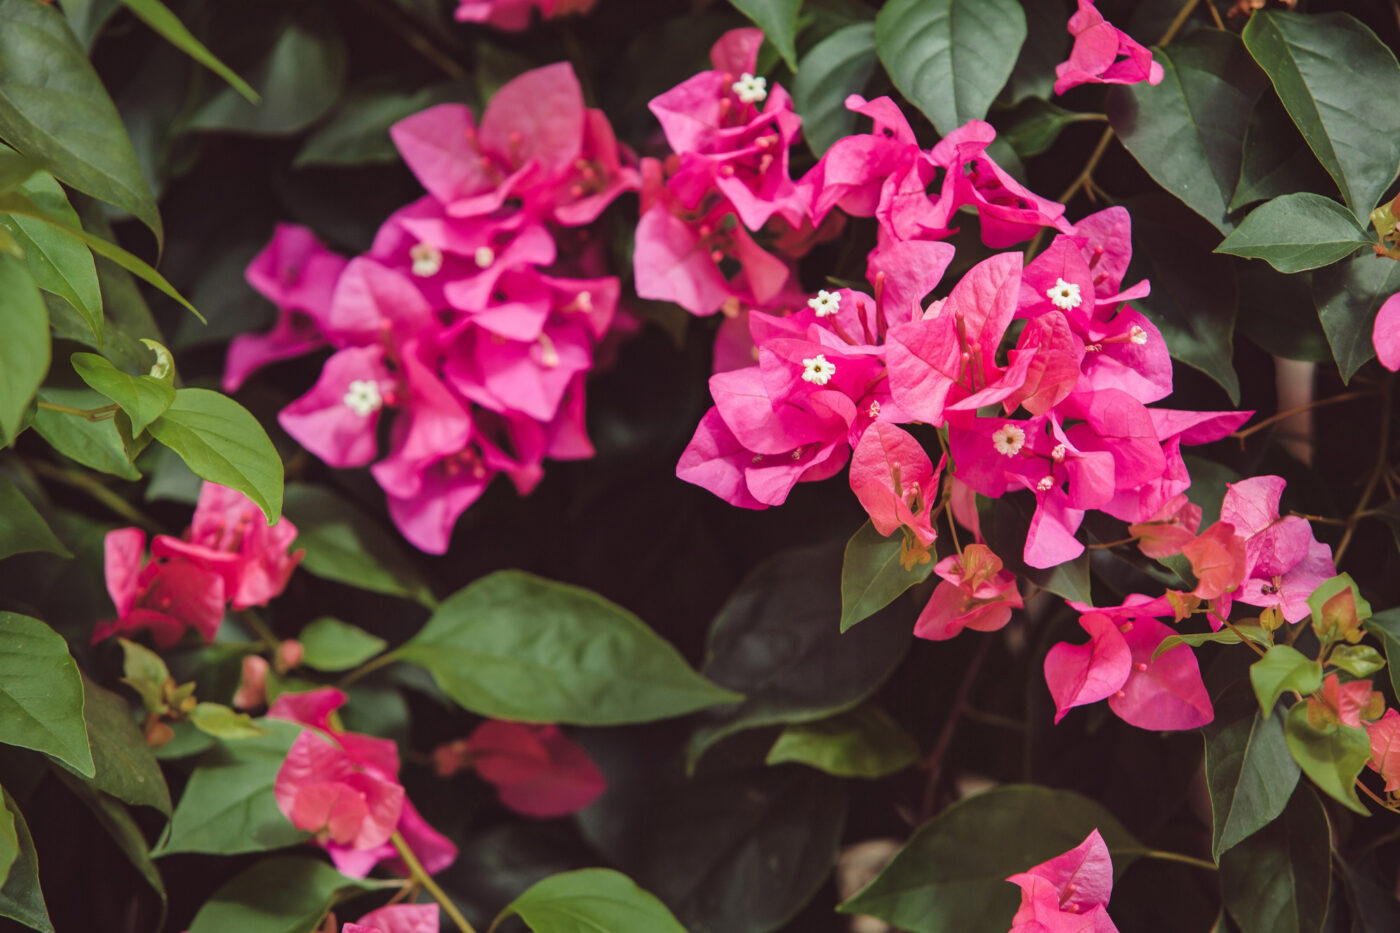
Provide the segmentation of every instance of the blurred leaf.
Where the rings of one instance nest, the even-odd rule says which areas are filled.
[[[741,582],[717,615],[709,633],[704,673],[718,684],[744,694],[743,703],[706,714],[691,737],[686,760],[691,770],[709,748],[727,736],[762,726],[815,721],[854,708],[878,689],[908,652],[911,639],[909,621],[893,611],[837,636],[840,601],[837,586],[841,556],[838,542],[827,545],[783,551],[763,563]]]
[[[323,861],[307,857],[285,856],[258,862],[221,886],[201,908],[190,924],[189,933],[312,933],[335,904],[357,894],[398,883],[361,880],[345,876]]]
[[[11,869],[20,855],[19,840],[15,813],[11,812],[8,807],[0,807],[0,886],[8,876]]]
[[[255,105],[260,101],[259,95],[241,78],[220,60],[190,32],[175,14],[159,0],[121,0],[139,18],[169,42],[220,77],[249,102]]]
[[[1021,158],[1030,158],[1046,151],[1054,144],[1063,130],[1077,122],[1096,121],[1102,119],[1098,114],[1070,111],[1044,100],[1028,99],[1000,120],[999,140],[1005,140]]]
[[[1369,811],[1356,794],[1355,781],[1371,756],[1370,742],[1366,730],[1334,723],[1317,728],[1309,720],[1306,701],[1299,701],[1289,711],[1284,725],[1288,748],[1294,759],[1317,787],[1355,812],[1369,816]]]
[[[76,37],[57,7],[29,0],[0,0],[0,20],[6,27],[0,34],[0,73],[6,77],[0,88],[0,137],[23,154],[34,159],[59,180],[136,216],[163,242],[163,232],[155,200],[143,176],[130,141],[116,109]]]
[[[949,134],[969,120],[983,118],[1012,73],[1027,33],[1026,16],[1017,0],[891,0],[881,7],[875,22],[877,51],[892,81],[905,97],[929,118],[941,135]]]
[[[389,128],[400,120],[442,102],[467,98],[466,88],[442,85],[410,92],[397,88],[370,86],[354,89],[346,95],[332,116],[309,136],[292,163],[298,168],[315,165],[344,166],[398,162],[401,158],[389,134]]]
[[[149,806],[168,816],[171,812],[171,799],[165,779],[140,730],[133,721],[129,705],[120,697],[83,677],[85,699],[84,716],[95,768],[91,783],[96,789],[131,804]]]
[[[307,625],[297,637],[304,650],[302,663],[316,670],[330,672],[344,671],[356,667],[382,652],[387,646],[387,642],[366,632],[362,629],[330,617],[320,617]]]
[[[840,631],[844,632],[888,605],[909,588],[927,579],[933,568],[932,560],[914,566],[913,570],[905,570],[900,562],[903,534],[885,537],[867,520],[846,545],[841,572],[841,604]]]
[[[1263,715],[1268,719],[1282,694],[1293,690],[1305,696],[1320,688],[1322,683],[1322,669],[1319,663],[1289,645],[1273,645],[1264,655],[1250,666],[1250,678]]]
[[[1034,41],[1027,41],[1022,46],[1009,79],[999,98],[999,102],[1014,106],[1027,98],[1049,99],[1056,79],[1055,66],[1067,59],[1071,44],[1067,23],[1072,9],[1064,0],[1026,0],[1023,4],[1029,35],[1034,37]]]
[[[1251,211],[1217,248],[1216,252],[1265,260],[1281,273],[1293,273],[1313,269],[1341,261],[1372,242],[1365,231],[1347,209],[1332,199],[1310,192],[1279,196]]]
[[[1272,81],[1276,92],[1309,146],[1340,188],[1344,199],[1358,217],[1366,217],[1395,176],[1400,160],[1400,113],[1390,103],[1400,97],[1400,67],[1394,55],[1369,28],[1347,13],[1317,15],[1265,10],[1251,17],[1243,32],[1244,44]],[[1358,77],[1364,80],[1364,92],[1358,93]]]
[[[631,613],[590,591],[514,571],[500,571],[478,580],[444,600],[422,630],[396,652],[397,658],[426,668],[440,687],[464,708],[479,715],[528,722],[604,725],[659,720],[743,699],[695,673],[676,650]]]
[[[771,765],[789,762],[807,765],[838,777],[879,778],[905,769],[919,760],[918,744],[895,720],[877,706],[868,703],[850,711],[824,720],[786,726],[767,754],[765,763]]]
[[[1400,607],[1376,613],[1363,623],[1366,630],[1382,640],[1389,666],[1389,677],[1394,693],[1400,697]]]
[[[1312,273],[1284,276],[1265,263],[1236,263],[1239,291],[1238,330],[1265,351],[1284,358],[1314,362],[1332,362],[1332,353],[1312,299]]]
[[[1312,293],[1318,315],[1344,382],[1348,382],[1361,367],[1376,355],[1372,337],[1375,316],[1381,304],[1400,289],[1400,263],[1367,253],[1314,272]]]
[[[87,247],[60,229],[24,215],[0,215],[0,223],[24,250],[26,265],[38,287],[67,301],[85,319],[99,345],[103,339],[102,298],[93,256]],[[72,226],[80,226],[79,220],[58,183],[47,173],[39,173],[17,188],[38,207]]]
[[[1299,769],[1289,753],[1281,720],[1255,712],[1224,727],[1218,720],[1205,727],[1205,771],[1213,815],[1212,855],[1219,862],[1223,853],[1269,824],[1283,812],[1298,781]]]
[[[54,554],[66,558],[72,558],[72,554],[54,534],[43,518],[30,502],[8,478],[0,474],[0,560],[16,554],[40,551]]]
[[[4,808],[11,814],[18,842],[19,855],[0,889],[0,916],[17,921],[30,929],[48,933],[54,933],[44,901],[40,883],[36,849],[26,822],[11,794],[5,788],[0,788]]]
[[[95,470],[132,481],[139,480],[142,475],[132,464],[120,433],[113,418],[91,421],[82,416],[40,407],[35,413],[32,426],[55,450],[74,461]],[[88,389],[61,389],[45,388],[39,392],[40,401],[83,410],[90,410],[108,404],[106,398]]]
[[[1301,191],[1329,191],[1332,186],[1329,178],[1297,129],[1276,94],[1268,91],[1261,94],[1251,114],[1245,130],[1240,177],[1230,201],[1229,210],[1234,211],[1251,203]]]
[[[119,849],[158,895],[164,911],[168,898],[163,880],[151,857],[143,831],[126,806],[67,773],[59,773],[60,779],[88,808]]]
[[[766,40],[772,43],[788,66],[794,72],[798,70],[797,57],[795,46],[798,13],[802,5],[802,0],[730,0],[733,5],[763,31]]]
[[[48,370],[51,352],[47,311],[37,288],[23,262],[8,254],[0,254],[0,321],[0,441],[14,437],[19,430],[29,405]]]
[[[1141,847],[1119,821],[1099,804],[1075,793],[1028,785],[1006,785],[963,799],[920,827],[877,878],[837,908],[843,914],[870,914],[911,933],[945,933],[956,930],[1000,930],[1016,910],[1018,891],[1004,879],[1075,847],[1096,827],[1112,851],[1115,874],[1125,870]]]
[[[84,47],[90,51],[103,28],[120,7],[120,0],[67,0],[60,6],[70,27]]]
[[[1112,126],[1127,149],[1157,182],[1222,232],[1228,233],[1234,225],[1227,217],[1230,201],[1240,175],[1245,127],[1251,112],[1266,83],[1234,34],[1212,29],[1199,29],[1153,54],[1165,71],[1165,79],[1155,87],[1146,83],[1112,88],[1106,106]]]
[[[874,25],[870,23],[856,23],[837,30],[817,44],[803,57],[794,79],[792,91],[795,108],[802,118],[802,133],[813,153],[820,157],[836,141],[852,133],[858,116],[846,107],[846,97],[861,91],[869,80],[876,64]]]
[[[988,544],[1003,561],[1006,569],[1067,600],[1093,604],[1090,589],[1090,563],[1087,551],[1076,558],[1049,569],[1034,569],[1024,563],[1023,552],[1035,499],[1020,495],[1011,495],[992,500],[979,496],[980,524]]]
[[[131,376],[122,372],[106,359],[94,354],[80,352],[72,355],[71,362],[74,369],[87,385],[119,405],[130,419],[133,433],[140,434],[149,424],[166,411],[175,400],[176,390],[166,382],[148,375]]]
[[[259,422],[245,409],[231,398],[209,390],[193,388],[177,390],[175,399],[167,411],[151,424],[149,430],[158,441],[176,452],[193,472],[208,481],[241,491],[259,506],[271,523],[281,515],[283,495],[283,471],[281,459]]]
[[[245,713],[238,712],[222,704],[210,702],[199,702],[189,716],[190,721],[201,731],[216,738],[224,740],[238,740],[252,738],[265,734],[266,730],[258,725]]]
[[[0,612],[0,702],[0,743],[42,752],[69,765],[82,776],[92,778],[97,773],[84,719],[84,691],[81,676],[62,636],[39,620],[12,612]]]
[[[555,875],[534,884],[507,907],[492,925],[509,916],[519,916],[536,933],[594,933],[601,930],[610,933],[686,933],[685,929],[658,899],[619,872],[600,868],[590,868]]]
[[[1308,787],[1298,787],[1282,816],[1223,855],[1220,860],[1220,887],[1225,906],[1243,933],[1321,933],[1327,912],[1331,870],[1331,834],[1326,812],[1314,793]]]
[[[1386,661],[1377,650],[1368,645],[1339,644],[1332,651],[1327,660],[1331,664],[1359,679],[1366,678],[1386,667]]]

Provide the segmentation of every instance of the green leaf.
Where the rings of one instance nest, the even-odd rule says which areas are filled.
[[[236,711],[222,704],[210,702],[199,702],[189,716],[190,721],[201,731],[213,737],[225,740],[236,740],[252,738],[265,734],[266,730],[256,724],[248,714]]]
[[[1346,13],[1315,15],[1266,10],[1251,17],[1242,34],[1246,47],[1268,76],[1282,102],[1315,155],[1336,182],[1347,204],[1360,217],[1366,217],[1395,176],[1400,160],[1400,113],[1390,104],[1400,97],[1400,68],[1393,54],[1368,27]],[[1358,77],[1364,78],[1364,92],[1358,93]]]
[[[1056,78],[1056,65],[1066,60],[1071,46],[1071,38],[1065,25],[1071,13],[1071,5],[1063,0],[1032,0],[1023,4],[1029,34],[1035,37],[1034,41],[1025,42],[1022,46],[1009,79],[999,98],[999,103],[1013,106],[1028,98],[1049,99],[1053,94],[1053,88]]]
[[[804,764],[839,777],[878,778],[903,770],[918,761],[919,749],[916,741],[883,710],[871,704],[864,704],[856,709],[827,719],[809,723],[788,725],[778,737],[766,756],[765,763],[771,765],[789,762]]]
[[[1307,602],[1310,609],[1312,624],[1318,632],[1334,631],[1337,627],[1336,620],[1330,618],[1325,608],[1328,601],[1343,591],[1350,588],[1356,618],[1351,622],[1364,621],[1372,616],[1371,605],[1360,595],[1360,589],[1349,574],[1342,573],[1328,579],[1318,586],[1308,597]],[[1338,632],[1336,636],[1341,637],[1346,632]]]
[[[1165,79],[1155,87],[1146,83],[1113,88],[1108,95],[1107,110],[1112,126],[1127,149],[1157,182],[1223,233],[1233,229],[1228,206],[1240,175],[1245,126],[1265,83],[1235,34],[1203,27],[1165,48],[1153,50],[1153,58],[1163,66]]]
[[[1400,608],[1394,608],[1373,615],[1363,623],[1366,630],[1382,639],[1389,665],[1389,675],[1393,690],[1400,697]]]
[[[0,474],[0,560],[19,553],[46,552],[70,559],[72,554],[54,534],[45,521],[29,501],[9,479]]]
[[[145,707],[149,712],[164,713],[168,707],[164,698],[164,686],[167,680],[172,680],[171,675],[163,659],[153,651],[140,644],[124,638],[117,638],[123,652],[123,681],[141,696]]]
[[[242,492],[259,506],[271,523],[281,515],[283,492],[283,469],[280,457],[257,419],[231,398],[210,390],[192,388],[177,390],[175,400],[164,414],[151,423],[149,430],[160,443],[175,451],[192,471],[204,479]]]
[[[1347,382],[1361,367],[1376,355],[1372,337],[1375,316],[1381,304],[1400,289],[1400,262],[1367,253],[1314,272],[1312,293],[1318,315],[1343,381]]]
[[[51,351],[47,310],[37,288],[24,263],[10,255],[0,253],[0,441],[12,438],[18,433],[30,403],[48,371]]]
[[[24,0],[0,0],[0,20],[6,27],[0,35],[0,73],[6,77],[0,85],[0,136],[18,151],[38,162],[44,169],[64,183],[126,211],[142,221],[162,243],[163,232],[154,197],[147,184],[120,117],[82,47],[56,6]]]
[[[1334,186],[1292,121],[1275,93],[1265,92],[1259,97],[1245,130],[1242,161],[1239,180],[1230,201],[1229,210],[1234,211],[1251,203],[1301,191],[1331,191]]]
[[[249,82],[262,96],[261,102],[255,106],[231,88],[223,88],[195,111],[188,124],[188,129],[266,135],[288,135],[304,129],[328,112],[340,97],[347,73],[347,54],[332,21],[312,22],[294,18],[273,33],[275,40],[270,50],[248,70]]]
[[[1115,873],[1123,871],[1141,848],[1119,821],[1097,803],[1075,793],[1028,785],[1005,785],[959,801],[919,828],[876,879],[837,908],[843,914],[870,914],[911,933],[945,933],[949,931],[1000,930],[1015,912],[1019,899],[1016,887],[1006,883],[1005,878],[1075,847],[1096,827],[1112,851]]]
[[[87,385],[119,405],[131,421],[133,434],[140,434],[153,421],[167,410],[175,399],[175,389],[164,381],[148,375],[132,376],[122,372],[105,358],[91,353],[79,352],[72,355],[71,362],[74,369]]]
[[[306,484],[289,484],[286,489],[285,512],[298,529],[297,546],[307,552],[300,567],[313,575],[361,589],[415,600],[430,606],[435,604],[431,591],[417,569],[414,561],[398,543],[397,536],[352,503],[323,487]]]
[[[7,790],[0,788],[4,808],[12,817],[18,843],[19,856],[12,866],[0,890],[0,916],[14,920],[33,930],[43,933],[55,933],[49,918],[40,884],[37,854],[32,836],[15,800]]]
[[[68,21],[71,28],[85,49],[90,50],[104,27],[111,17],[120,7],[120,0],[67,0],[61,8]]]
[[[297,636],[304,650],[303,664],[318,671],[335,672],[349,670],[362,664],[382,652],[387,646],[387,642],[357,627],[330,617],[321,617],[308,624]]]
[[[220,77],[249,102],[255,105],[260,102],[260,97],[246,82],[220,60],[188,30],[175,14],[159,0],[121,0],[139,18],[169,42]]]
[[[509,916],[518,916],[536,933],[687,933],[661,901],[621,873],[607,869],[591,868],[557,874],[534,884],[507,906],[495,923]]]
[[[100,344],[103,338],[104,324],[101,292],[93,256],[88,248],[61,230],[29,216],[0,214],[0,223],[23,249],[26,265],[39,288],[63,299],[80,314]],[[72,226],[80,226],[79,219],[57,181],[45,172],[35,175],[17,189],[38,208]]]
[[[1306,701],[1296,703],[1289,711],[1284,725],[1288,748],[1294,759],[1317,787],[1352,810],[1369,817],[1369,812],[1356,796],[1355,781],[1371,756],[1370,740],[1364,729],[1333,723],[1318,728],[1309,721]]]
[[[0,743],[36,750],[66,763],[83,776],[91,779],[96,773],[84,718],[84,691],[81,676],[63,638],[46,624],[30,617],[10,612],[0,612]]]
[[[364,87],[349,92],[332,115],[310,135],[295,158],[293,165],[298,168],[309,166],[354,166],[383,163],[397,163],[401,158],[389,134],[389,128],[401,119],[445,101],[460,100],[467,95],[464,89],[451,84],[421,89],[412,93],[398,88]],[[804,131],[808,128],[804,119]]]
[[[296,829],[280,812],[273,795],[274,779],[302,726],[293,722],[263,718],[257,722],[267,734],[218,745],[200,759],[173,814],[168,832],[156,851],[157,856],[185,852],[228,855],[282,848],[306,840],[307,834]]]
[[[1333,356],[1312,298],[1312,273],[1283,276],[1267,264],[1239,262],[1236,269],[1239,289],[1238,330],[1259,347],[1272,354],[1287,359],[1331,364]]]
[[[795,45],[798,15],[803,0],[731,0],[732,4],[763,31],[766,39],[773,44],[790,69],[796,72],[798,68]]]
[[[132,481],[139,480],[142,476],[133,464],[115,420],[111,417],[92,421],[81,415],[40,407],[35,413],[32,424],[33,429],[61,454],[89,468]],[[108,404],[106,398],[88,389],[66,389],[44,388],[39,393],[39,401],[82,410],[91,410]]]
[[[1010,77],[1027,34],[1026,16],[1017,0],[891,0],[881,7],[875,23],[878,56],[898,90],[927,116],[941,135],[946,135],[969,120],[985,118],[990,105]]]
[[[1048,150],[1058,138],[1062,131],[1074,123],[1102,119],[1096,114],[1070,111],[1044,100],[1034,98],[1027,100],[1005,117],[997,137],[1008,142],[1020,158],[1030,158]]]
[[[1294,273],[1332,264],[1346,258],[1372,241],[1348,209],[1329,198],[1310,192],[1301,192],[1276,198],[1253,210],[1215,250],[1220,253],[1265,260],[1281,273]]]
[[[932,560],[906,571],[900,561],[903,537],[901,533],[885,537],[867,520],[847,543],[841,571],[841,607],[840,630],[844,633],[854,625],[884,608],[910,587],[925,581],[932,571]]]
[[[1326,812],[1314,793],[1302,786],[1294,794],[1282,816],[1226,853],[1220,860],[1220,885],[1224,905],[1244,933],[1321,933],[1328,908],[1331,870],[1331,834]]]
[[[763,726],[816,721],[852,709],[873,694],[905,657],[911,641],[909,613],[892,608],[886,614],[844,634],[837,636],[840,549],[833,544],[783,551],[764,562],[741,582],[716,616],[708,636],[704,673],[716,683],[745,695],[741,704],[707,713],[692,736],[686,756],[691,770],[707,750],[728,735]]]
[[[803,57],[794,79],[792,91],[795,108],[802,118],[802,133],[813,153],[820,157],[835,141],[853,133],[858,116],[844,105],[849,94],[860,92],[869,80],[876,63],[874,26],[869,23],[856,23],[837,30],[817,44]]]
[[[1299,769],[1289,753],[1281,720],[1263,716],[1257,711],[1224,727],[1218,721],[1205,727],[1205,771],[1213,815],[1212,855],[1219,862],[1222,854],[1270,823],[1283,812],[1298,781]]]
[[[1319,663],[1287,645],[1275,645],[1270,647],[1264,656],[1250,666],[1250,679],[1264,716],[1268,718],[1282,695],[1289,691],[1295,691],[1305,696],[1320,688],[1322,683],[1322,669]]]
[[[1334,648],[1328,659],[1329,664],[1336,666],[1359,679],[1369,677],[1386,666],[1386,661],[1377,650],[1367,645],[1358,645],[1340,644]]]
[[[1182,644],[1195,648],[1207,643],[1222,644],[1239,644],[1242,640],[1237,631],[1250,641],[1266,647],[1271,643],[1269,634],[1258,626],[1238,625],[1219,631],[1168,636],[1155,650],[1152,656],[1154,659],[1170,649]]]
[[[58,772],[58,777],[89,809],[117,846],[158,895],[163,905],[169,900],[163,880],[151,857],[145,834],[126,806],[117,800],[98,791],[80,779],[65,772]]]
[[[140,730],[132,719],[130,708],[122,698],[84,678],[83,682],[85,698],[84,713],[95,769],[91,782],[96,789],[131,804],[150,806],[169,817],[172,808],[169,791],[164,777]]]
[[[477,581],[445,600],[418,634],[396,652],[399,658],[426,668],[440,687],[467,710],[484,716],[530,722],[607,725],[666,719],[743,698],[697,675],[675,649],[631,613],[592,592],[516,571],[500,571]]]
[[[307,857],[290,856],[264,860],[247,869],[219,888],[197,913],[189,928],[190,933],[312,933],[335,904],[357,894],[398,883],[358,880],[345,876],[323,861]]]
[[[0,886],[9,876],[10,870],[21,854],[15,814],[6,807],[0,807]]]

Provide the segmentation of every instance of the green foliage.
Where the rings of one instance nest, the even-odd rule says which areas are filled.
[[[254,738],[265,734],[266,730],[257,724],[245,713],[237,712],[224,705],[210,702],[199,702],[189,714],[190,721],[202,732],[221,740],[234,740]]]
[[[857,623],[866,619],[891,603],[910,587],[925,581],[932,571],[933,561],[927,561],[908,570],[902,566],[903,535],[898,533],[889,537],[882,536],[868,520],[852,537],[846,546],[841,574],[841,611],[840,630],[844,633]]]
[[[1288,645],[1274,645],[1257,661],[1250,667],[1250,679],[1264,717],[1269,717],[1278,701],[1285,693],[1292,691],[1306,695],[1320,688],[1322,683],[1322,671],[1320,663]]]
[[[1280,719],[1255,713],[1226,725],[1216,722],[1205,728],[1205,770],[1213,814],[1212,856],[1219,862],[1225,852],[1270,824],[1284,811],[1298,781],[1300,770],[1289,753]]]
[[[1310,192],[1299,192],[1271,200],[1252,211],[1220,245],[1216,251],[1249,258],[1263,259],[1280,272],[1293,273],[1326,266],[1346,258],[1372,241],[1350,212],[1333,200]]]
[[[605,869],[584,869],[555,875],[533,885],[508,905],[499,918],[518,916],[536,933],[591,933],[605,929],[611,933],[685,933],[685,929],[658,899],[618,872]]]
[[[1307,701],[1296,703],[1289,711],[1284,725],[1288,749],[1303,771],[1319,789],[1357,813],[1369,816],[1369,810],[1359,801],[1355,787],[1356,779],[1371,756],[1370,742],[1364,729],[1333,723],[1317,726],[1309,719]]]
[[[89,353],[74,353],[71,359],[72,366],[83,381],[121,407],[130,420],[133,434],[139,434],[170,407],[176,396],[176,390],[167,382],[147,374],[132,376],[122,372],[105,358]]]
[[[36,848],[28,826],[13,797],[7,789],[0,788],[4,808],[12,819],[19,853],[0,889],[0,916],[14,920],[26,927],[44,933],[54,933],[41,889]]]
[[[803,136],[814,153],[820,156],[836,141],[850,134],[857,124],[857,115],[846,107],[845,101],[850,94],[859,93],[870,79],[876,64],[875,31],[871,23],[856,23],[837,30],[812,47],[802,58],[792,89],[795,107],[803,119]]]
[[[82,678],[62,636],[39,620],[12,612],[0,612],[0,719],[0,743],[43,752],[70,766],[83,777],[92,778],[96,772],[84,715],[84,686]]]
[[[102,300],[94,259],[88,247],[64,230],[35,217],[18,214],[0,214],[0,224],[11,236],[22,250],[26,265],[35,283],[39,288],[60,298],[80,314],[100,345],[104,336]],[[71,227],[80,227],[79,219],[56,180],[46,173],[37,173],[15,189],[47,215],[58,218]]]
[[[763,30],[765,39],[773,44],[790,69],[797,70],[797,57],[795,42],[798,26],[798,13],[802,6],[802,0],[731,0],[733,5]]]
[[[0,293],[3,297],[3,315],[0,319],[0,439],[10,439],[18,433],[30,404],[48,369],[50,358],[47,311],[33,279],[21,261],[12,256],[0,254]]]
[[[882,709],[869,703],[850,711],[824,720],[786,725],[764,759],[770,765],[789,762],[807,765],[839,777],[878,778],[903,770],[918,761],[918,746],[914,739]]]
[[[348,670],[366,662],[383,651],[388,646],[384,640],[374,636],[357,627],[330,617],[320,617],[303,628],[298,637],[304,649],[303,664],[319,671],[338,672]]]
[[[1320,269],[1314,274],[1312,291],[1317,313],[1343,381],[1348,382],[1362,366],[1375,357],[1372,333],[1375,316],[1382,303],[1400,288],[1400,263],[1366,253],[1337,264]]]
[[[220,887],[194,918],[189,933],[223,933],[234,929],[244,933],[312,933],[330,909],[339,901],[384,885],[375,882],[348,878],[323,861],[305,857],[286,856],[262,861],[247,869]]]
[[[158,0],[121,0],[133,13],[164,38],[225,80],[230,86],[251,103],[255,105],[260,102],[259,95],[241,78],[209,51],[207,47],[194,36],[171,10]]]
[[[131,804],[149,806],[169,817],[172,809],[170,794],[164,777],[141,732],[133,721],[129,707],[122,698],[84,678],[83,685],[85,699],[83,712],[96,772],[91,779],[94,789]]]
[[[1274,933],[1278,931],[1322,931],[1328,910],[1331,869],[1331,834],[1326,811],[1308,787],[1297,788],[1281,817],[1224,854],[1220,861],[1220,882],[1224,905],[1243,933]]]
[[[40,551],[51,553],[63,557],[72,557],[71,553],[55,535],[43,518],[30,502],[8,478],[0,474],[0,560],[16,554]]]

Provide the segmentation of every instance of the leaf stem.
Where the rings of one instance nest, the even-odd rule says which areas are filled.
[[[119,409],[119,405],[113,404],[91,409],[82,409],[42,400],[38,400],[35,405],[39,408],[80,417],[92,422],[110,419]]]
[[[1061,204],[1065,204],[1083,187],[1091,182],[1093,173],[1115,135],[1112,126],[1105,129],[1084,167],[1069,186],[1056,200]]]
[[[1159,46],[1165,46],[1170,43],[1184,26],[1186,22],[1199,4],[1200,0],[1188,0],[1172,21],[1160,39],[1155,44]]]
[[[1253,434],[1272,424],[1310,410],[1328,405],[1364,397],[1373,394],[1368,391],[1352,391],[1321,399],[1314,400],[1272,415],[1240,431],[1234,432],[1228,436],[1242,441]]]
[[[149,532],[157,534],[164,532],[162,527],[120,496],[89,475],[75,470],[66,469],[43,461],[29,461],[25,464],[35,473],[42,477],[84,492],[116,514]]]
[[[1265,651],[1251,639],[1247,637],[1232,623],[1227,619],[1212,612],[1207,614],[1212,616],[1220,621],[1231,631],[1253,650],[1261,657],[1265,656]]]
[[[349,672],[338,682],[337,687],[344,688],[361,679],[374,671],[393,663],[398,659],[396,650],[392,650],[368,661],[359,667]]]
[[[1218,871],[1218,866],[1211,861],[1179,853],[1153,849],[1129,849],[1117,849],[1114,854],[1137,855],[1146,858],[1179,863],[1211,871]]]
[[[412,878],[431,894],[445,912],[463,933],[477,933],[443,890],[435,882],[412,852],[401,833],[395,829],[391,837],[391,842],[409,870]]]

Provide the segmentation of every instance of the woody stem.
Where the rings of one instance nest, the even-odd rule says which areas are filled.
[[[1231,433],[1230,437],[1242,440],[1270,425],[1279,421],[1287,419],[1297,414],[1328,405],[1363,397],[1372,394],[1368,391],[1353,391],[1312,401],[1277,413],[1254,424],[1245,429]]]
[[[990,638],[981,638],[977,648],[969,662],[945,722],[934,747],[923,762],[928,774],[920,809],[920,822],[924,821],[933,816],[936,790],[941,774],[943,761],[953,738],[980,670],[993,642]]]
[[[1361,497],[1347,522],[1347,527],[1334,555],[1334,565],[1339,565],[1352,539],[1357,522],[1368,507],[1371,499],[1382,477],[1386,471],[1393,409],[1393,377],[1388,373],[1382,391],[1382,405],[1376,462]]]
[[[409,870],[412,878],[431,894],[448,916],[463,933],[477,933],[472,926],[461,913],[449,897],[426,871],[408,846],[401,833],[396,830],[392,835],[390,841]]]

